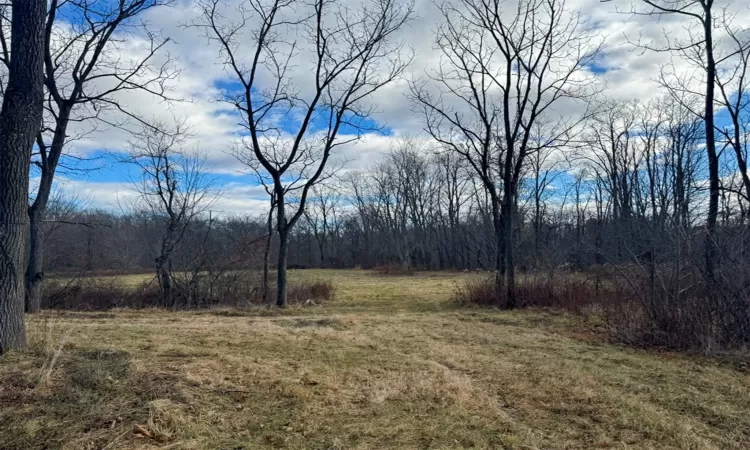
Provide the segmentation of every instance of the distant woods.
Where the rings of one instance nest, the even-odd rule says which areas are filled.
[[[548,148],[533,153],[519,178],[514,211],[514,248],[519,271],[575,271],[608,264],[636,265],[647,271],[672,265],[678,270],[698,265],[707,198],[702,122],[678,103],[666,97],[650,103],[606,101],[600,105],[579,136],[580,147],[571,152]],[[471,165],[457,153],[416,139],[401,139],[363,171],[345,171],[310,190],[303,218],[290,235],[289,262],[291,267],[370,268],[388,266],[406,273],[411,270],[495,270],[496,252],[492,201]],[[158,238],[162,216],[149,210],[120,214],[60,208],[59,219],[72,222],[108,223],[108,227],[89,228],[59,223],[47,239],[50,271],[123,270],[149,268],[161,245]],[[246,254],[248,267],[260,263],[268,236],[267,215],[208,218],[206,211],[187,228],[183,243],[175,246],[175,270],[187,270],[196,248],[206,245],[220,260],[229,261]],[[728,263],[743,261],[742,238],[750,222],[750,210],[742,188],[742,178],[738,175],[724,177],[719,216],[720,248]],[[725,153],[725,174],[732,161],[731,154]],[[279,249],[276,240],[271,240],[273,254]],[[244,249],[242,243],[253,241],[252,249]]]

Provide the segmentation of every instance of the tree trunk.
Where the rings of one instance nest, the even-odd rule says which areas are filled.
[[[172,266],[171,255],[175,245],[175,234],[177,230],[177,218],[170,212],[169,222],[167,228],[165,236],[163,237],[160,254],[156,259],[156,272],[163,295],[164,307],[176,307],[176,300],[173,294]]]
[[[514,309],[517,305],[515,295],[515,271],[513,245],[513,229],[514,225],[513,220],[513,209],[512,196],[506,198],[504,203],[503,220],[504,262],[505,269],[503,279],[504,287],[506,290],[506,299],[505,306],[509,309]]]
[[[288,230],[283,230],[279,229],[279,250],[277,266],[277,296],[276,305],[281,308],[285,308],[287,304],[286,288],[287,286],[287,264],[288,242]]]
[[[704,245],[707,276],[712,280],[716,280],[716,276],[718,253],[716,232],[719,204],[719,161],[716,149],[714,123],[714,107],[716,66],[713,51],[712,29],[713,25],[710,4],[705,7],[704,27],[707,62],[707,76],[705,106],[706,147],[708,159],[709,177],[709,202],[706,226],[707,231]]]
[[[286,290],[287,284],[287,278],[288,238],[288,234],[289,230],[285,214],[285,200],[283,191],[280,182],[275,182],[276,189],[277,211],[277,230],[279,237],[279,244],[277,268],[277,296],[276,305],[280,308],[285,308],[287,304]]]
[[[29,245],[28,262],[25,275],[26,289],[26,313],[34,313],[38,312],[41,306],[41,302],[43,271],[43,245],[44,239],[42,227],[42,220],[39,213],[33,212],[31,208],[29,210]]]
[[[327,259],[325,251],[326,246],[325,237],[321,236],[321,237],[316,236],[316,240],[318,245],[320,256],[320,263],[321,267],[325,267],[325,265],[327,261]],[[325,233],[325,230],[322,232]]]
[[[542,225],[541,214],[541,201],[539,191],[539,185],[536,186],[534,199],[535,203],[534,228],[534,265],[536,270],[539,270],[541,257],[540,238]],[[537,171],[537,180],[539,175]]]
[[[161,256],[156,259],[156,270],[159,283],[162,290],[163,300],[163,305],[166,307],[171,307],[175,306],[172,290],[171,270],[168,256]]]
[[[272,199],[267,221],[267,232],[268,236],[266,241],[264,250],[262,290],[262,299],[264,303],[269,302],[269,263],[272,241],[274,233],[273,224],[273,214],[275,202]]]
[[[269,300],[269,295],[270,291],[269,286],[269,264],[272,234],[269,233],[265,246],[264,251],[263,273],[262,276],[262,301],[266,304]]]
[[[46,15],[47,0],[17,0],[12,2],[11,51],[12,57],[9,68],[8,80],[0,113],[0,354],[25,346],[24,302],[25,298],[24,274],[25,260],[25,247],[28,230],[28,205],[29,165],[33,143],[41,125],[44,94],[43,88],[44,22]]]
[[[495,258],[495,293],[497,301],[500,302],[502,295],[503,280],[505,273],[505,265],[503,231],[503,220],[499,209],[497,200],[493,197],[493,221],[495,244],[496,249]]]
[[[48,152],[42,154],[41,161],[41,173],[38,190],[33,202],[28,210],[30,239],[29,244],[29,255],[25,278],[26,282],[26,312],[35,313],[40,309],[43,275],[44,240],[42,227],[46,216],[46,208],[51,194],[55,171],[66,140],[66,133],[72,107],[63,106],[58,114],[55,124],[55,132]]]

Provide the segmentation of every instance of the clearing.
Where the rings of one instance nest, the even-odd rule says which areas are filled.
[[[475,308],[459,309],[449,301],[455,284],[469,275],[434,273],[405,277],[383,277],[368,271],[292,270],[291,277],[331,278],[337,285],[336,299],[320,306],[294,307],[281,311],[266,308],[174,312],[159,310],[92,312],[46,312],[28,319],[30,347],[27,352],[10,354],[0,361],[0,447],[4,449],[233,449],[279,448],[302,449],[457,449],[480,448],[535,449],[741,449],[750,447],[750,376],[741,357],[716,359],[634,349],[608,344],[596,330],[603,325],[574,316],[538,311],[502,311]],[[141,425],[152,438],[132,433],[135,422]]]

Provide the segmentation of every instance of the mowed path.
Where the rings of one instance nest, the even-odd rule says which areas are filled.
[[[480,308],[459,309],[449,301],[455,284],[468,276],[463,274],[421,274],[410,277],[383,277],[367,271],[292,271],[292,278],[332,278],[337,286],[336,299],[321,306],[293,307],[283,311],[265,309],[186,312],[150,311],[119,311],[104,313],[47,313],[29,320],[31,351],[6,357],[0,365],[0,448],[125,449],[137,448],[220,449],[290,448],[295,449],[457,449],[462,448],[561,449],[627,448],[638,449],[750,449],[750,377],[739,359],[719,360],[632,349],[613,345],[591,330],[601,325],[580,318],[540,311],[504,312]],[[137,422],[160,439],[137,438],[130,431]],[[41,370],[62,347],[52,371]]]

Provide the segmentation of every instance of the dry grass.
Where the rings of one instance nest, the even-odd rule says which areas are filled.
[[[29,320],[32,345],[27,352],[8,355],[0,364],[0,449],[33,449],[244,449],[267,448],[315,449],[426,448],[436,449],[487,448],[526,449],[741,449],[750,447],[750,377],[743,362],[650,352],[611,345],[581,332],[595,326],[577,317],[534,311],[458,310],[450,300],[456,283],[467,278],[461,274],[418,274],[413,277],[381,277],[366,271],[304,271],[291,272],[297,279],[332,278],[337,287],[336,299],[322,306],[294,307],[284,311],[264,309],[226,309],[186,312],[116,310],[108,313],[48,312]],[[69,335],[45,383],[39,384],[41,368],[48,367],[64,335]],[[135,422],[163,441],[132,434]]]

